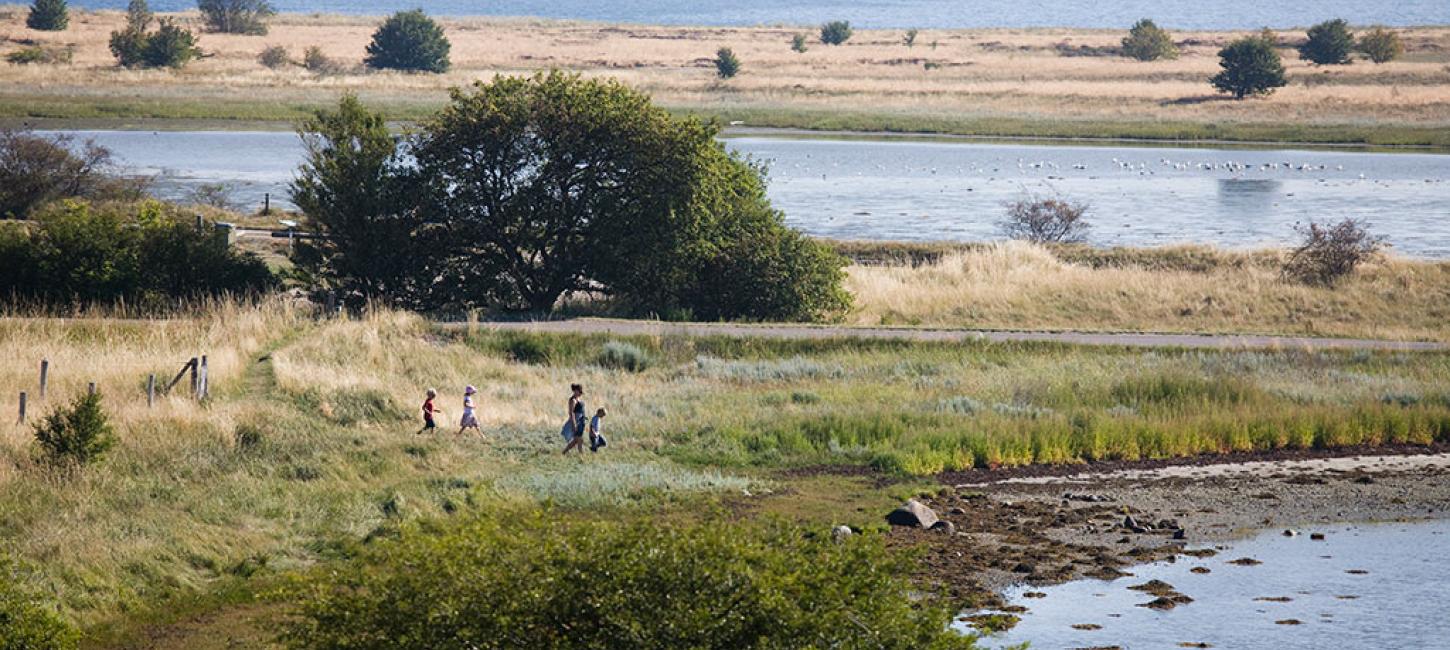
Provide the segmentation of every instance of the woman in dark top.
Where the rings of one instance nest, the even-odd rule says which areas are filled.
[[[568,403],[568,419],[565,427],[572,427],[572,437],[562,452],[566,454],[572,449],[578,449],[581,454],[583,450],[583,441],[587,426],[586,407],[583,401],[584,390],[580,384],[571,384],[572,393]]]

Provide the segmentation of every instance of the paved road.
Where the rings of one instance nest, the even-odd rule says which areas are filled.
[[[1043,341],[1082,345],[1235,349],[1251,348],[1286,349],[1354,349],[1400,351],[1450,351],[1450,345],[1443,343],[1387,341],[1382,340],[1251,335],[1222,335],[1009,331],[823,326],[776,324],[759,325],[724,323],[670,323],[651,321],[600,319],[574,319],[570,320],[522,322],[484,322],[479,326],[499,330],[514,330],[565,333],[633,335],[673,335],[758,337],[782,339],[832,338],[839,337],[924,341],[989,341],[998,342]]]

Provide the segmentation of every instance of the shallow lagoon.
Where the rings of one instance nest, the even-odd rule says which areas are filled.
[[[1084,579],[1049,588],[1014,588],[1006,594],[1010,602],[1030,608],[1016,628],[988,640],[987,647],[1005,647],[1029,641],[1033,649],[1049,649],[1116,646],[1126,649],[1192,647],[1306,649],[1329,648],[1441,648],[1450,646],[1450,521],[1309,527],[1293,538],[1273,530],[1227,546],[1212,558],[1189,558],[1126,569],[1135,575],[1111,581]],[[1166,581],[1195,601],[1166,612],[1139,607],[1154,597],[1127,588],[1153,579]],[[1263,562],[1254,566],[1235,566],[1229,561],[1246,557]],[[1309,532],[1326,533],[1325,541],[1310,540]],[[1042,598],[1025,598],[1022,594],[1033,591],[1047,594]],[[1073,629],[1082,623],[1101,626],[1095,630]],[[1194,567],[1208,567],[1210,574],[1192,573]],[[1277,623],[1297,619],[1298,625]]]
[[[1187,242],[1235,247],[1277,245],[1293,240],[1295,223],[1353,217],[1364,219],[1401,254],[1450,260],[1450,155],[1427,153],[1381,153],[1328,149],[1316,150],[1111,146],[944,141],[781,138],[752,136],[726,138],[727,146],[770,165],[770,197],[792,225],[812,235],[846,239],[977,241],[996,239],[1004,203],[1027,194],[1063,197],[1091,204],[1092,244],[1147,246]],[[201,183],[226,183],[238,205],[260,208],[264,192],[284,206],[287,187],[303,154],[297,135],[286,132],[211,132],[79,131],[74,134],[109,147],[131,172],[156,178],[155,192],[167,198],[184,198]]]

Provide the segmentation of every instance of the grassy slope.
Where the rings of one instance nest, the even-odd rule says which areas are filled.
[[[889,473],[924,474],[970,466],[1172,456],[1229,450],[1450,440],[1450,355],[1122,350],[1039,345],[937,345],[850,341],[771,342],[708,338],[631,338],[652,366],[639,374],[599,366],[605,337],[445,336],[410,316],[383,313],[364,320],[314,324],[275,304],[258,309],[224,308],[210,316],[155,326],[92,319],[0,321],[0,353],[19,359],[45,354],[53,361],[53,403],[98,379],[117,421],[122,443],[108,460],[74,475],[57,474],[32,460],[25,428],[0,431],[0,536],[6,549],[38,567],[45,590],[58,596],[68,616],[113,636],[110,621],[147,621],[149,605],[227,587],[244,597],[274,575],[324,560],[400,521],[510,501],[550,499],[566,508],[611,509],[691,503],[708,495],[791,493],[764,508],[813,522],[870,525],[897,495],[841,477],[793,478],[776,470],[820,463],[870,465]],[[556,456],[564,387],[573,380],[586,384],[590,406],[608,406],[614,443],[603,455],[579,459]],[[144,373],[163,371],[199,349],[213,357],[216,396],[205,406],[170,397],[152,412],[140,404]],[[443,433],[417,438],[411,412],[425,387],[438,386],[448,422],[456,418],[459,386],[479,384],[486,441]],[[28,366],[0,371],[0,390],[12,395],[35,381]]]
[[[107,34],[121,23],[119,12],[76,12],[70,30],[55,35],[24,29],[24,9],[0,12],[0,23],[16,38],[57,46],[75,44],[74,64],[55,66],[0,66],[0,117],[128,121],[136,118],[291,121],[352,91],[396,120],[418,119],[445,101],[447,88],[500,74],[525,73],[552,66],[616,78],[648,92],[666,107],[759,126],[1004,136],[1205,139],[1448,146],[1450,96],[1443,67],[1450,62],[1450,28],[1406,29],[1406,59],[1385,65],[1310,67],[1284,49],[1291,84],[1270,98],[1245,102],[1221,101],[1205,83],[1216,69],[1215,51],[1236,34],[1211,32],[1177,34],[1186,44],[1181,59],[1146,64],[1112,56],[1065,56],[1064,47],[1115,45],[1122,34],[1103,30],[924,30],[910,49],[895,30],[861,30],[845,47],[814,45],[803,55],[789,50],[793,28],[702,28],[607,25],[500,19],[445,19],[455,69],[444,76],[357,72],[319,76],[296,67],[269,71],[255,60],[264,47],[281,44],[299,58],[303,48],[316,43],[343,66],[357,66],[375,20],[365,17],[283,15],[266,37],[202,34],[200,44],[209,56],[180,71],[118,71],[106,47]],[[731,46],[745,62],[745,73],[725,83],[714,78],[708,58],[720,46]],[[0,53],[21,46],[0,41]],[[1303,36],[1285,32],[1286,42]]]

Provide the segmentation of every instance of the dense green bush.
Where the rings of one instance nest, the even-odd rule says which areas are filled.
[[[1300,58],[1320,65],[1341,65],[1350,63],[1350,57],[1355,48],[1355,40],[1344,19],[1335,19],[1320,23],[1310,28],[1307,33],[1307,39],[1299,48]]]
[[[22,219],[28,217],[39,207],[61,198],[82,198],[103,200],[136,199],[142,195],[142,184],[112,176],[111,152],[90,140],[78,143],[69,135],[42,136],[22,131],[0,130],[0,218]]]
[[[35,0],[30,9],[26,22],[26,26],[31,29],[43,31],[61,31],[66,29],[68,25],[68,9],[65,0]]]
[[[853,31],[849,21],[831,21],[823,25],[820,31],[820,39],[822,43],[829,45],[840,45],[847,41],[853,35]]]
[[[73,47],[62,48],[38,46],[28,46],[7,54],[5,58],[8,63],[23,65],[35,63],[47,64],[70,63],[73,59]]]
[[[449,54],[451,45],[440,26],[420,10],[399,11],[389,18],[376,31],[366,49],[367,55],[364,61],[369,68],[442,73],[450,68]]]
[[[43,457],[50,463],[84,465],[99,458],[115,444],[114,432],[101,405],[101,394],[89,393],[76,398],[69,406],[60,406],[34,426],[34,435]]]
[[[1271,42],[1262,36],[1240,38],[1219,51],[1221,71],[1211,79],[1212,85],[1220,91],[1231,93],[1239,100],[1251,95],[1265,95],[1287,84],[1281,58]]]
[[[315,573],[314,583],[296,586],[302,604],[286,638],[298,649],[384,648],[411,649],[468,648],[549,650],[554,648],[715,649],[818,648],[918,650],[973,647],[970,639],[948,629],[955,609],[941,599],[921,593],[907,578],[912,569],[910,557],[889,551],[878,535],[857,535],[838,541],[783,524],[713,520],[705,523],[669,524],[644,520],[571,522],[547,512],[509,512],[477,520],[441,533],[406,529],[398,539],[382,542],[346,568]]]
[[[297,247],[298,267],[322,283],[354,296],[424,310],[488,308],[501,311],[549,312],[569,293],[608,295],[620,310],[635,313],[690,313],[705,319],[821,319],[846,310],[850,298],[841,288],[844,260],[788,227],[767,200],[761,170],[729,152],[714,138],[718,127],[689,118],[676,118],[624,85],[555,71],[528,78],[501,78],[453,93],[452,102],[398,150],[380,115],[366,111],[349,97],[337,112],[325,111],[303,129],[309,152],[293,194],[312,227],[330,237]]]
[[[264,35],[268,32],[265,19],[274,15],[276,10],[265,0],[198,0],[198,8],[208,29],[214,32],[235,34]]]
[[[24,574],[9,556],[0,551],[0,650],[69,650],[77,647],[78,635],[52,608],[48,606],[31,590],[26,588]]]
[[[1170,35],[1151,20],[1146,18],[1137,22],[1131,29],[1129,35],[1122,40],[1123,55],[1142,61],[1152,61],[1162,59],[1174,59],[1178,57],[1179,52]]]
[[[791,49],[798,53],[805,53],[808,49],[807,42],[807,38],[805,34],[795,34],[792,38]]]
[[[737,75],[741,67],[740,61],[731,48],[723,47],[717,51],[717,55],[714,60],[714,64],[716,68],[717,76],[723,79],[731,78]]]
[[[129,26],[123,30],[112,32],[110,39],[110,49],[120,65],[127,67],[155,68],[159,67],[180,68],[199,55],[192,32],[175,24],[172,20],[164,18],[159,21],[157,32],[149,32]]]
[[[1404,53],[1404,46],[1398,34],[1382,27],[1376,27],[1360,37],[1357,47],[1375,63],[1385,63],[1399,58]]]
[[[269,289],[276,282],[264,263],[250,253],[239,253],[208,224],[198,231],[192,218],[173,207],[154,202],[97,205],[75,202],[66,202],[38,212],[31,223],[0,228],[0,300],[32,301],[49,305],[123,301],[141,305],[170,303],[178,299],[233,293],[247,293]]]

